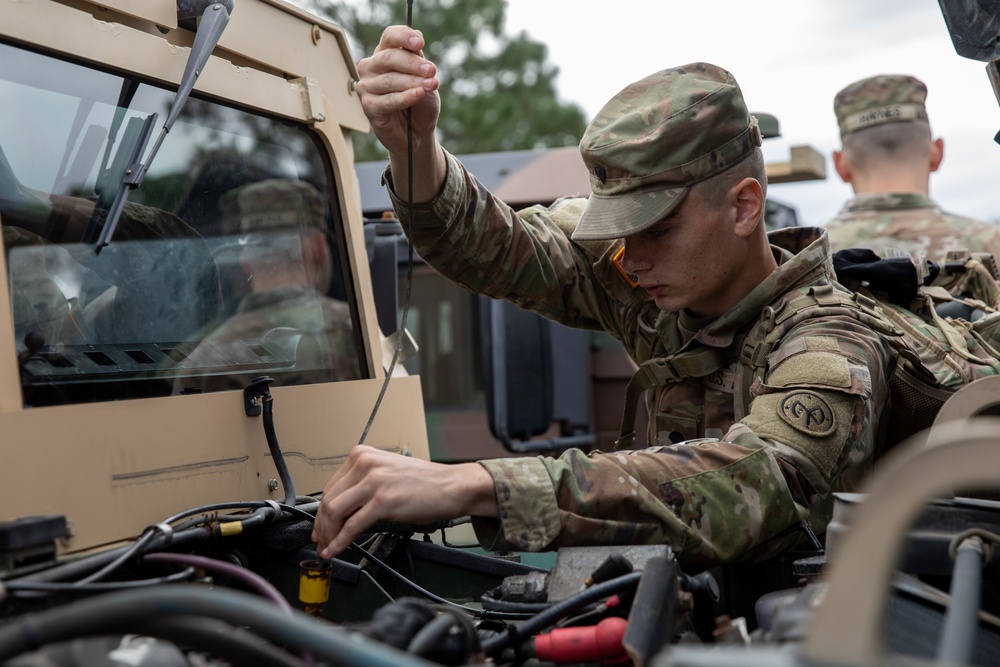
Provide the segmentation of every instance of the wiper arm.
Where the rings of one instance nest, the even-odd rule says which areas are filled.
[[[204,10],[177,93],[172,103],[160,134],[144,163],[141,161],[158,115],[154,113],[145,120],[131,157],[119,184],[114,200],[109,208],[107,217],[95,245],[95,253],[99,254],[102,248],[110,243],[119,221],[130,191],[140,186],[163,141],[182,110],[195,84],[229,21],[234,0],[224,0],[210,5]],[[179,13],[190,11],[191,1],[178,0]]]

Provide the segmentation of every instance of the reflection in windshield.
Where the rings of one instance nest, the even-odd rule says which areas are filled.
[[[217,264],[232,284],[245,285],[249,292],[241,298],[237,310],[199,337],[200,343],[178,366],[198,374],[178,374],[174,391],[240,389],[261,372],[262,361],[280,358],[295,362],[294,383],[354,379],[360,377],[357,355],[344,355],[343,350],[351,349],[353,334],[347,302],[327,296],[332,277],[333,263],[326,235],[326,205],[320,192],[307,182],[288,179],[268,179],[227,191],[220,201],[223,225],[237,235],[237,242],[216,252]],[[204,373],[210,368],[223,368],[226,372]],[[247,369],[237,374],[231,370],[242,367]]]
[[[341,223],[330,203],[328,171],[312,137],[299,127],[192,98],[162,146],[141,187],[129,196],[113,242],[97,254],[89,241],[104,221],[139,125],[154,112],[163,116],[173,97],[172,92],[0,44],[0,91],[6,106],[0,121],[0,210],[18,355],[26,404],[43,405],[240,388],[259,375],[274,376],[276,385],[362,378],[361,349],[343,249]],[[278,273],[301,273],[283,283]],[[249,229],[265,219],[267,230]],[[268,317],[247,317],[254,311]]]

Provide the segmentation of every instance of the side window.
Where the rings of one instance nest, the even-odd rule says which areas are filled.
[[[0,44],[0,97],[6,101],[0,119],[0,209],[17,347],[25,404],[37,406],[242,388],[261,374],[273,377],[276,385],[352,380],[365,376],[357,315],[344,252],[343,231],[329,168],[313,137],[302,127],[192,97],[149,168],[141,187],[130,194],[112,242],[98,253],[93,245],[120,184],[142,123],[153,112],[163,119],[174,94],[146,83]]]
[[[483,361],[478,344],[481,338],[479,327],[481,298],[449,282],[425,264],[419,263],[414,268],[407,328],[412,332],[420,347],[420,353],[407,360],[405,366],[408,372],[419,375],[426,409],[433,412],[477,412],[486,410],[482,368]],[[401,276],[398,302],[402,303],[406,289],[405,278]]]

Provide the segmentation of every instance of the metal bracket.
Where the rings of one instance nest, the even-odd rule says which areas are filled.
[[[247,417],[253,417],[261,415],[263,402],[262,398],[270,395],[269,390],[270,383],[274,381],[272,377],[263,376],[255,379],[243,390],[244,406]]]
[[[324,122],[326,119],[323,108],[322,91],[317,81],[310,77],[300,77],[290,80],[301,87],[305,96],[309,120],[317,122]]]

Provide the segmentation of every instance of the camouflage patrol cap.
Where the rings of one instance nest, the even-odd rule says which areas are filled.
[[[842,136],[855,131],[883,123],[928,119],[925,106],[927,91],[925,84],[914,77],[906,75],[878,75],[852,83],[837,93],[834,102],[834,109]]]
[[[247,234],[281,230],[295,231],[310,227],[326,230],[326,209],[321,193],[308,182],[292,179],[268,179],[231,190],[220,198],[219,205],[223,215],[223,227],[232,233]]]
[[[681,202],[691,186],[736,164],[762,144],[756,119],[749,114],[739,86],[730,73],[714,65],[699,62],[658,72],[624,88],[607,103],[589,125],[580,143],[580,149],[589,172],[592,191],[585,210],[572,236],[579,240],[614,239],[636,233],[660,221]]]

